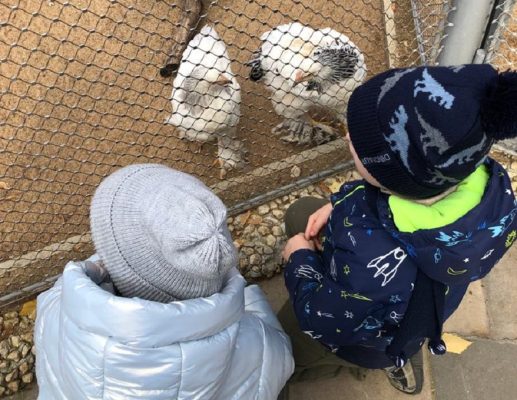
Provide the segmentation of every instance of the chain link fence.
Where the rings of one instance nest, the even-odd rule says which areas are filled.
[[[347,128],[343,113],[350,92],[362,81],[390,67],[435,63],[450,6],[449,0],[371,0],[349,1],[317,0],[223,0],[219,1],[169,0],[57,0],[53,1],[5,0],[0,5],[0,307],[49,286],[68,260],[84,258],[94,252],[89,235],[88,208],[93,192],[103,178],[122,166],[134,163],[161,163],[196,175],[215,190],[234,213],[350,166],[349,156],[341,138]],[[515,30],[509,36],[505,29],[494,59],[510,60],[515,46]],[[335,67],[337,60],[347,68]]]

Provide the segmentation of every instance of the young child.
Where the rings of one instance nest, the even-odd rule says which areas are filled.
[[[350,151],[363,180],[346,184],[324,205],[317,199],[302,199],[286,212],[286,231],[291,237],[282,254],[287,261],[285,279],[294,312],[288,304],[280,313],[280,319],[292,339],[296,365],[293,381],[337,374],[341,368],[354,365],[366,368],[385,368],[392,385],[401,391],[414,394],[421,390],[423,377],[420,349],[426,338],[432,354],[443,354],[446,349],[441,337],[443,323],[459,305],[470,283],[485,276],[511,246],[517,235],[517,206],[507,172],[487,155],[494,141],[517,136],[517,72],[498,73],[490,65],[465,65],[454,67],[426,67],[392,70],[382,73],[361,86],[352,94],[348,108]],[[294,325],[294,319],[305,333],[323,345],[303,335]],[[324,233],[319,245],[319,232],[323,227]]]
[[[294,370],[290,343],[258,286],[248,286],[236,269],[237,254],[226,225],[226,207],[203,183],[191,176],[160,165],[145,164],[125,167],[105,179],[95,193],[91,207],[91,232],[97,255],[84,262],[70,262],[54,287],[38,297],[35,334],[39,399],[200,399],[263,399],[274,400]]]

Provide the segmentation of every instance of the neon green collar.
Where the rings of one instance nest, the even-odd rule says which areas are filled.
[[[480,203],[486,186],[489,179],[489,174],[487,166],[483,164],[477,168],[474,172],[461,182],[458,185],[457,189],[442,199],[431,205],[425,205],[409,200],[398,197],[394,195],[390,195],[388,202],[394,218],[394,222],[399,231],[412,233],[418,230],[427,229],[432,229],[448,225],[454,222],[463,216]]]

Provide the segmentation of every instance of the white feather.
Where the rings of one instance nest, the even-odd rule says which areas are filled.
[[[262,67],[265,72],[263,82],[272,95],[273,106],[276,112],[287,119],[294,119],[304,115],[312,106],[320,106],[331,110],[340,115],[345,113],[347,104],[352,91],[363,82],[366,76],[367,70],[363,55],[354,43],[345,35],[330,28],[316,30],[296,22],[279,26],[272,30],[263,34],[261,38],[263,42],[261,48]],[[319,93],[314,90],[307,90],[307,82],[294,86],[295,71],[299,70],[316,74],[322,72],[322,66],[313,56],[317,48],[331,46],[337,39],[356,49],[359,54],[357,68],[352,77],[326,87],[324,93]]]
[[[241,100],[240,87],[231,69],[230,62],[225,43],[221,40],[213,27],[205,26],[191,41],[184,52],[177,75],[173,82],[172,99],[172,116],[166,121],[178,128],[182,136],[190,140],[203,142],[215,140],[218,134],[235,131],[231,129],[238,125],[240,117],[240,106]],[[231,80],[231,84],[226,87],[214,88],[209,84],[216,80],[219,76],[223,76]],[[197,85],[189,91],[185,90],[186,82],[189,78],[200,79]],[[186,99],[189,94],[199,95],[198,105],[187,104]]]

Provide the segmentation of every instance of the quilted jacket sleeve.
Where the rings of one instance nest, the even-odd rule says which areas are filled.
[[[254,284],[245,288],[245,314],[240,323],[236,352],[232,361],[231,374],[245,374],[251,377],[255,376],[259,382],[258,387],[245,383],[240,385],[237,390],[227,387],[229,393],[221,393],[218,398],[236,400],[240,399],[267,400],[276,400],[279,394],[294,370],[294,362],[289,338],[283,330],[261,289]],[[230,376],[228,382],[239,381]]]

